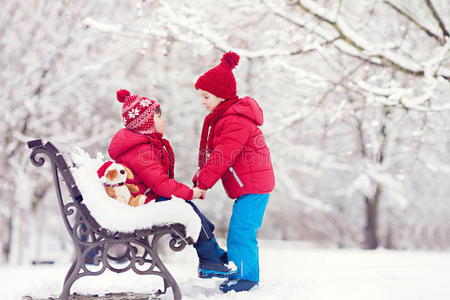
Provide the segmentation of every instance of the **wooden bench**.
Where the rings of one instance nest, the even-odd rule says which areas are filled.
[[[192,239],[186,237],[185,226],[178,223],[165,226],[154,226],[148,229],[137,230],[133,232],[113,232],[102,227],[93,217],[87,207],[83,202],[83,197],[78,188],[71,171],[71,167],[76,167],[68,155],[59,151],[50,141],[43,144],[42,140],[28,141],[28,146],[32,151],[30,158],[34,166],[43,166],[46,156],[50,159],[60,211],[65,225],[72,240],[75,251],[75,258],[65,277],[60,299],[67,300],[70,294],[70,289],[74,282],[83,276],[98,276],[108,269],[116,273],[120,273],[131,270],[140,275],[157,275],[163,279],[163,289],[156,292],[157,297],[167,292],[169,286],[172,290],[174,299],[178,300],[182,298],[180,289],[176,281],[164,265],[157,252],[157,245],[160,238],[166,235],[170,235],[169,247],[174,251],[182,251],[187,244],[192,244]],[[112,253],[111,247],[115,245],[121,245],[126,250],[117,256]],[[64,182],[68,192],[64,194],[61,189],[61,182]],[[94,259],[88,257],[89,253],[95,253]]]

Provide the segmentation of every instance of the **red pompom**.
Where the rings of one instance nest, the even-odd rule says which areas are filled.
[[[122,103],[124,102],[126,97],[130,96],[131,94],[128,90],[122,89],[118,91],[117,92],[117,100]]]
[[[231,69],[235,68],[238,64],[240,59],[239,55],[231,51],[224,54],[221,60],[222,63],[224,63]]]

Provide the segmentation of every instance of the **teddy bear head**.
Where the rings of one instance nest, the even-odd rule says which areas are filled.
[[[109,185],[117,185],[125,182],[128,176],[128,171],[123,165],[110,161],[108,161],[101,166],[97,172],[98,176],[100,179],[102,183]]]

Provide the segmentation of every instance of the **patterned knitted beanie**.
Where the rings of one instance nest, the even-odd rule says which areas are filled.
[[[197,82],[195,84],[195,88],[204,90],[220,98],[227,100],[236,97],[236,81],[232,71],[238,64],[239,60],[239,55],[231,51],[224,54],[219,65],[211,69],[198,78]]]
[[[127,90],[122,89],[117,92],[117,100],[123,104],[122,111],[122,116],[123,122],[126,128],[140,134],[150,134],[155,132],[154,118],[153,120],[155,110],[161,105],[157,102],[148,98],[137,95],[133,95]]]

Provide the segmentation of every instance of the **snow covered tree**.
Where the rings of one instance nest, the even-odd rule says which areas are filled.
[[[122,88],[158,100],[168,121],[167,135],[176,151],[176,178],[188,184],[195,168],[201,123],[205,113],[193,85],[199,75],[216,64],[222,53],[231,50],[238,52],[242,60],[235,71],[239,96],[250,95],[259,102],[265,114],[264,132],[272,152],[278,186],[272,195],[262,234],[270,238],[303,239],[342,247],[351,246],[405,248],[448,248],[450,244],[448,217],[450,213],[448,178],[450,171],[450,106],[448,102],[450,68],[449,7],[445,0],[333,1],[244,0],[222,1],[137,0],[119,1],[55,1],[33,0],[26,3],[7,0],[0,18],[1,77],[0,86],[6,96],[0,103],[3,114],[0,124],[1,167],[12,172],[0,174],[0,238],[3,260],[20,261],[22,246],[32,244],[28,249],[38,249],[39,231],[44,239],[49,228],[55,228],[55,221],[38,222],[47,216],[54,216],[50,194],[53,190],[48,176],[41,177],[29,163],[25,142],[33,138],[45,138],[57,143],[81,146],[94,154],[99,151],[105,154],[109,140],[121,125],[120,104],[115,101],[115,90]],[[207,200],[199,205],[217,222],[220,233],[226,231],[230,203],[219,186],[210,192]]]
[[[111,106],[104,103],[105,97],[111,97],[110,86],[111,71],[123,57],[129,54],[129,50],[110,41],[110,37],[92,36],[87,38],[88,28],[79,20],[101,9],[91,1],[60,1],[53,3],[38,0],[26,2],[6,1],[1,17],[2,28],[0,34],[2,77],[0,84],[5,97],[0,103],[3,114],[0,128],[2,149],[0,164],[3,169],[12,171],[0,174],[0,201],[2,208],[0,218],[6,226],[2,228],[2,256],[3,260],[10,254],[13,262],[22,261],[22,253],[30,241],[30,237],[38,236],[43,229],[41,210],[49,210],[54,203],[40,203],[50,186],[51,177],[41,178],[30,164],[25,142],[34,138],[42,137],[58,143],[68,143],[88,148],[100,144],[105,145],[105,136],[110,135],[118,125],[115,118],[111,118]]]
[[[419,126],[433,131],[436,127],[445,128],[449,107],[442,95],[447,92],[450,72],[448,67],[449,47],[447,25],[443,21],[449,12],[444,2],[416,1],[412,4],[404,1],[392,1],[364,3],[337,1],[277,1],[216,3],[212,8],[202,1],[195,4],[161,1],[158,13],[161,18],[166,18],[165,25],[178,41],[202,46],[200,54],[212,48],[222,52],[232,49],[248,60],[244,87],[267,101],[262,108],[270,107],[283,118],[281,126],[270,133],[274,145],[285,143],[287,152],[302,145],[302,137],[306,143],[304,130],[312,133],[308,138],[321,138],[324,142],[315,144],[315,151],[309,154],[320,169],[347,173],[349,181],[338,181],[348,187],[343,195],[336,185],[329,188],[336,197],[331,204],[320,197],[309,197],[300,187],[300,173],[312,171],[307,167],[287,162],[280,163],[279,184],[284,191],[282,199],[303,199],[306,204],[336,217],[353,202],[342,204],[342,196],[353,200],[357,191],[362,197],[365,220],[363,244],[370,249],[378,247],[378,224],[382,197],[388,206],[394,205],[400,210],[414,200],[404,198],[405,191],[399,178],[405,178],[405,158],[420,156],[420,151],[437,152],[435,157],[439,157],[442,143],[433,139],[433,146],[426,149],[405,146],[423,143],[422,135],[417,133],[417,122],[424,121]],[[336,220],[321,232],[335,232]],[[318,181],[326,175],[322,172],[315,173]],[[285,204],[280,206],[280,214],[286,214]],[[269,117],[269,128],[276,124]],[[275,104],[283,98],[281,107]],[[324,131],[317,131],[319,123]],[[293,210],[292,217],[299,211]]]

